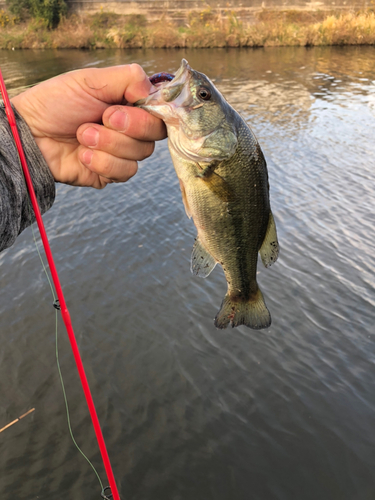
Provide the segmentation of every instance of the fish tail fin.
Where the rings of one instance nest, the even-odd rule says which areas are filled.
[[[220,310],[216,316],[214,323],[217,328],[224,329],[231,323],[232,327],[244,325],[250,328],[259,330],[269,327],[271,324],[271,317],[268,309],[264,301],[263,295],[258,287],[256,291],[249,300],[242,300],[238,297],[232,297],[227,293],[224,298]]]

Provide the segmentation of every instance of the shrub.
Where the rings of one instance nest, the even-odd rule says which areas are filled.
[[[20,18],[20,20],[24,20],[29,17],[30,17],[30,0],[7,0],[6,2],[9,8],[10,12]]]
[[[101,29],[110,28],[116,25],[119,21],[120,15],[113,12],[108,12],[101,9],[100,11],[95,13],[96,14],[91,15],[91,23],[90,23],[92,28],[97,28]]]
[[[66,4],[64,0],[7,0],[7,3],[11,12],[23,20],[29,17],[33,17],[37,19],[42,19],[46,24],[49,29],[55,29],[59,23],[62,17],[66,14],[67,8]]]
[[[18,17],[14,15],[10,15],[9,12],[3,11],[5,10],[0,10],[0,26],[3,27],[4,27],[8,25],[12,25],[16,24],[19,19],[18,18]]]

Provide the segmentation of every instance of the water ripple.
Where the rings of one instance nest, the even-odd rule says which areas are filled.
[[[206,281],[192,276],[188,267],[196,230],[185,214],[166,142],[157,145],[154,156],[142,163],[137,176],[125,185],[112,185],[100,192],[58,185],[56,204],[44,217],[122,497],[138,499],[172,498],[177,499],[253,500],[301,498],[305,500],[371,498],[373,490],[375,397],[373,392],[375,302],[374,213],[374,53],[372,48],[283,48],[252,50],[187,50],[104,51],[100,53],[72,51],[15,52],[0,54],[0,64],[11,91],[61,72],[79,67],[138,62],[150,73],[175,70],[184,56],[193,67],[210,75],[256,133],[268,162],[272,205],[281,246],[280,260],[268,271],[259,264],[259,281],[274,320],[268,331],[256,332],[243,327],[218,332],[212,322],[226,290],[224,274],[217,268]],[[3,342],[0,354],[0,420],[5,424],[35,405],[35,413],[3,434],[0,472],[6,498],[98,497],[97,481],[70,442],[54,359],[54,315],[49,293],[29,231],[24,231],[13,248],[1,254],[0,327]],[[59,325],[60,354],[76,438],[103,475],[102,467],[66,336]]]

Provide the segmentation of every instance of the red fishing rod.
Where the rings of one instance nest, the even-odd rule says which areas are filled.
[[[0,68],[0,89],[3,99],[6,113],[17,148],[31,201],[47,259],[58,298],[62,316],[67,332],[80,378],[90,414],[100,451],[114,500],[120,500],[114,476],[102,432],[93,400],[79,351],[72,325],[69,312],[65,300],[44,225],[33,186],[22,145],[18,131],[15,118],[6,89],[4,80]],[[102,495],[106,499],[105,495],[103,490]]]

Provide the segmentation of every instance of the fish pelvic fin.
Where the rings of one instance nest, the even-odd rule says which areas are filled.
[[[191,271],[194,275],[205,278],[210,274],[216,265],[216,261],[211,255],[203,246],[198,236],[193,248],[191,259]]]
[[[279,245],[277,236],[276,227],[272,212],[270,211],[268,224],[266,234],[259,252],[263,263],[266,268],[270,267],[277,259],[279,254]]]
[[[250,300],[241,300],[237,297],[232,297],[227,292],[222,303],[221,308],[215,318],[214,323],[217,328],[225,329],[230,323],[232,327],[243,325],[256,330],[267,328],[271,325],[271,317],[268,309],[264,301],[263,295],[259,287]]]

